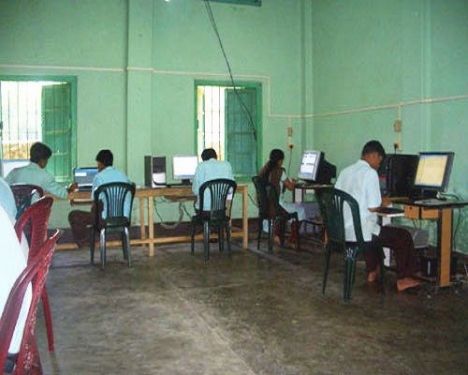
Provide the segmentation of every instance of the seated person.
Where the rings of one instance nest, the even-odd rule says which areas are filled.
[[[0,205],[0,297],[0,316],[2,315],[5,305],[12,287],[21,273],[26,267],[27,262],[19,243],[17,236],[11,221],[8,215]],[[14,364],[15,357],[19,351],[24,328],[32,296],[31,289],[29,286],[25,295],[18,319],[8,351],[8,358],[4,369],[0,369],[0,373],[12,371]]]
[[[17,210],[14,196],[12,191],[8,183],[0,176],[0,204],[6,212],[10,218],[10,219],[13,224],[16,222],[16,218]]]
[[[284,160],[284,152],[279,149],[273,149],[270,153],[269,161],[260,169],[258,176],[271,183],[275,188],[279,197],[279,204],[286,212],[290,213],[297,212],[299,223],[307,218],[306,214],[315,210],[316,204],[314,203],[289,203],[284,201],[284,191],[287,190],[293,191],[295,187],[295,181],[287,177],[285,169],[282,167]],[[291,229],[291,236],[289,240],[292,245],[297,242],[296,234],[299,229],[294,226],[297,224],[293,221]],[[279,228],[275,228],[275,242],[279,243]]]
[[[111,151],[105,149],[99,151],[96,157],[98,172],[93,180],[92,193],[100,186],[107,183],[118,182],[130,182],[127,176],[121,171],[113,167],[113,155]],[[96,206],[95,208],[94,202],[90,211],[74,210],[70,212],[68,218],[75,243],[76,242],[79,248],[88,245],[90,235],[87,227],[94,224]]]
[[[204,149],[201,155],[202,161],[197,167],[195,173],[192,183],[192,190],[195,196],[197,196],[197,200],[195,204],[196,209],[199,209],[199,190],[202,184],[208,181],[216,179],[227,179],[234,180],[231,164],[227,161],[217,160],[217,152],[212,148]],[[210,210],[211,204],[209,193],[205,192],[204,203],[203,210]]]
[[[401,291],[419,285],[418,281],[411,276],[417,271],[413,239],[410,233],[402,228],[378,225],[376,210],[382,203],[378,176],[377,171],[385,155],[385,150],[379,141],[371,140],[363,147],[360,160],[344,169],[339,175],[335,187],[346,192],[355,198],[359,206],[363,236],[364,241],[371,241],[380,246],[391,248],[395,253],[398,276],[397,289]],[[375,246],[368,250],[364,254],[368,272],[368,281],[372,282],[379,278],[380,266],[379,252]],[[351,213],[345,211],[344,217],[346,237],[347,241],[355,241],[354,228]]]
[[[30,149],[30,164],[25,166],[13,169],[6,178],[6,180],[10,185],[19,183],[36,185],[42,188],[46,192],[59,198],[65,199],[68,197],[68,193],[76,189],[77,185],[73,184],[66,188],[56,182],[54,176],[45,170],[48,161],[52,154],[51,149],[43,143],[37,142],[32,145]]]

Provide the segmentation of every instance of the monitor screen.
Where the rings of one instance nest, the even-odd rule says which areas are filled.
[[[423,190],[429,190],[444,191],[447,189],[454,156],[454,152],[421,152],[419,155],[419,159],[414,183],[414,187]]]
[[[310,180],[315,181],[317,177],[318,170],[321,157],[321,151],[314,151],[308,150],[310,151],[304,151],[302,158],[301,164],[300,165],[298,177],[305,180]]]
[[[172,162],[173,169],[173,178],[176,180],[191,180],[193,177],[198,164],[198,156],[189,156],[177,155],[173,157],[173,164]]]
[[[92,186],[93,180],[95,176],[98,172],[98,169],[95,167],[79,167],[74,169],[73,173],[74,177],[74,182],[78,184],[79,188],[81,186]]]

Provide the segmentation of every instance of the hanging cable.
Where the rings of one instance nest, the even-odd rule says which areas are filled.
[[[231,67],[226,53],[218,30],[214,16],[212,10],[210,0],[204,0],[205,7],[212,27],[215,34],[218,40],[220,48],[222,52],[228,71],[231,83],[233,87],[234,92],[242,108],[246,114],[248,119],[248,122],[251,128],[252,134],[256,142],[257,140],[257,134],[255,126],[253,121],[252,116],[248,108],[247,108],[238,91],[235,83]]]

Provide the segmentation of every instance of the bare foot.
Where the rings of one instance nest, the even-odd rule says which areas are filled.
[[[420,285],[420,282],[417,280],[413,278],[409,277],[407,277],[397,280],[397,288],[398,292],[400,292],[410,288],[416,287]]]
[[[274,241],[275,245],[280,246],[281,246],[281,241],[279,236],[275,235],[274,237]]]
[[[380,278],[380,266],[378,265],[375,269],[375,270],[369,272],[367,277],[367,281],[371,283],[374,282]]]

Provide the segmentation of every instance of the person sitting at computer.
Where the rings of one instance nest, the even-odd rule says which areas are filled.
[[[289,213],[297,212],[298,216],[299,224],[306,219],[306,208],[304,203],[289,203],[284,200],[284,190],[294,190],[296,182],[288,177],[285,170],[282,166],[284,161],[285,156],[283,151],[279,149],[273,149],[270,153],[269,159],[265,165],[259,171],[258,176],[271,183],[274,187],[279,197],[279,203],[282,208]],[[297,241],[296,235],[300,229],[295,227],[296,222],[292,222],[291,233],[289,240],[290,244],[295,244]],[[274,227],[275,234],[274,238],[276,243],[280,243],[279,236],[280,238],[279,227]]]
[[[17,209],[14,196],[12,191],[8,183],[0,176],[0,206],[2,206],[10,218],[11,222],[14,223],[16,222]]]
[[[75,190],[77,186],[75,183],[71,184],[68,189],[56,182],[54,176],[45,170],[49,159],[52,155],[52,151],[47,145],[40,142],[35,142],[30,149],[30,163],[25,166],[13,169],[6,177],[6,181],[11,185],[20,183],[23,184],[31,184],[41,187],[46,192],[59,198],[66,199],[71,191]]]
[[[373,241],[376,246],[372,246],[364,253],[368,274],[368,281],[373,282],[379,278],[380,270],[379,266],[380,260],[377,246],[390,247],[395,252],[397,271],[397,288],[399,292],[419,285],[418,281],[412,277],[416,271],[416,259],[414,245],[411,234],[403,228],[378,225],[376,211],[382,204],[379,182],[377,171],[385,155],[385,151],[380,142],[373,140],[366,143],[361,152],[361,159],[344,169],[339,175],[335,187],[346,192],[355,198],[359,206],[362,230],[364,241]],[[354,228],[351,213],[345,211],[344,215],[346,240],[355,241]]]
[[[197,198],[195,205],[196,210],[200,209],[199,204],[199,189],[205,182],[216,179],[227,179],[234,180],[234,178],[231,164],[227,161],[217,160],[217,152],[212,148],[207,148],[202,151],[201,156],[202,162],[198,164],[192,183],[192,192]],[[204,201],[204,206],[201,210],[210,210],[211,202],[208,192],[205,192]]]
[[[100,186],[107,183],[118,182],[130,182],[129,178],[121,171],[113,167],[113,156],[112,151],[105,149],[99,151],[96,157],[98,172],[93,180],[92,193]],[[74,240],[77,243],[78,247],[83,247],[89,244],[89,231],[88,227],[94,223],[95,211],[97,209],[93,203],[90,211],[74,210],[70,212],[68,218]]]

